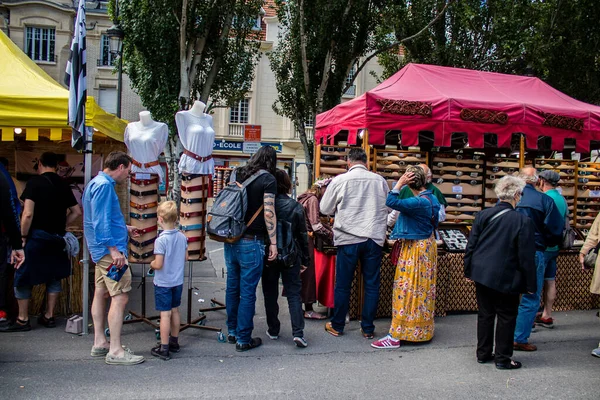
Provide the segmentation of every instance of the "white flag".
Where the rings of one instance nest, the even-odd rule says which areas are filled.
[[[75,25],[74,34],[71,46],[71,51],[68,63],[66,69],[65,83],[69,89],[69,98],[68,121],[69,125],[73,128],[72,135],[72,147],[80,150],[84,148],[85,128],[85,108],[87,96],[86,69],[86,34],[85,11],[85,0],[79,0]]]

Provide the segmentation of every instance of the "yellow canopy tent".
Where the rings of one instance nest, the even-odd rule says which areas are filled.
[[[50,129],[50,140],[62,140],[62,128],[69,128],[67,121],[69,91],[54,80],[33,61],[0,30],[0,125],[2,141],[14,141],[14,128],[24,128],[26,132],[26,140],[37,141],[39,129]],[[124,132],[127,122],[102,110],[92,97],[88,95],[86,105],[86,126],[94,128],[94,135],[103,135],[122,142]]]

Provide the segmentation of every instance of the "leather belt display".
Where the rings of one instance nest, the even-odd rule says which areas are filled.
[[[157,202],[153,202],[145,204],[138,204],[134,202],[130,201],[130,207],[140,210],[144,210],[156,207],[158,204]]]
[[[157,218],[157,213],[153,213],[141,214],[130,212],[130,217],[133,218],[140,220],[150,219],[153,218]]]
[[[191,225],[180,225],[180,230],[185,231],[197,230],[201,230],[203,228],[203,224],[195,224]]]
[[[181,186],[181,191],[184,193],[190,193],[196,191],[204,190],[208,189],[209,184],[202,184],[204,185],[188,186]]]
[[[130,194],[131,194],[140,198],[146,196],[152,195],[156,195],[158,193],[157,190],[143,191],[130,190]]]
[[[210,176],[207,174],[191,174],[187,175],[180,175],[181,179],[184,181],[190,181],[197,178]]]
[[[146,163],[140,163],[139,161],[132,159],[132,163],[138,167],[141,168],[148,168],[150,167],[159,165],[159,161],[157,160]]]
[[[158,178],[153,178],[145,180],[139,180],[132,177],[130,180],[131,182],[132,183],[142,187],[145,186],[158,183]]]
[[[130,243],[135,246],[139,248],[142,248],[147,246],[155,242],[156,238],[155,236],[154,238],[141,242],[139,242],[131,238],[129,240]]]
[[[180,212],[180,217],[185,219],[190,218],[206,215],[206,211],[198,211],[196,212]]]
[[[203,234],[202,236],[192,237],[188,237],[187,240],[188,243],[199,242],[205,239],[205,237]]]
[[[158,229],[158,226],[156,225],[145,228],[135,228],[137,232],[141,235],[155,231]]]
[[[135,253],[137,252],[130,251],[132,257],[136,258],[137,259],[144,259],[150,257],[154,255],[153,251],[151,251],[141,254]]]
[[[204,162],[209,160],[213,158],[212,155],[209,155],[205,157],[200,156],[188,150],[184,150],[184,154],[195,159],[196,160],[200,162]]]
[[[203,198],[191,198],[187,199],[185,198],[181,198],[181,203],[188,204],[201,203],[205,201],[207,199]],[[154,192],[156,192],[155,190]]]

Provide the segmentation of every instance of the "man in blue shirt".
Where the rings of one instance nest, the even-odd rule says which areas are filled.
[[[95,292],[92,304],[92,317],[94,322],[95,340],[91,353],[92,357],[105,357],[106,364],[121,365],[134,365],[144,361],[144,357],[135,355],[121,346],[121,333],[125,308],[128,302],[128,293],[131,289],[131,273],[128,268],[118,282],[106,276],[112,265],[122,269],[126,264],[128,236],[140,236],[134,228],[126,225],[115,189],[115,184],[122,184],[126,182],[130,174],[132,160],[126,153],[117,151],[109,153],[104,162],[105,167],[85,188],[82,200],[84,208],[84,233],[92,260],[96,263],[95,270]],[[108,315],[108,324],[111,334],[110,344],[104,334],[106,299],[111,296],[111,304]]]

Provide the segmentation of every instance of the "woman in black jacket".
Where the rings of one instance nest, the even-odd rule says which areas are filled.
[[[277,185],[277,193],[275,201],[275,209],[277,220],[277,234],[278,256],[276,260],[265,264],[262,277],[262,286],[268,327],[267,336],[273,340],[279,339],[280,323],[278,316],[279,308],[278,304],[279,278],[281,276],[285,293],[287,299],[292,327],[293,339],[296,346],[303,348],[308,346],[304,336],[304,323],[301,294],[302,284],[300,276],[301,265],[307,265],[309,260],[308,247],[308,239],[306,227],[304,210],[302,205],[288,196],[291,189],[291,181],[286,172],[278,169],[275,174]]]
[[[494,360],[498,369],[516,369],[522,367],[520,362],[511,360],[513,352],[513,338],[521,293],[536,293],[535,242],[535,227],[529,218],[514,210],[520,200],[525,183],[522,179],[511,176],[505,176],[496,183],[494,190],[500,201],[496,206],[478,213],[473,224],[464,259],[465,277],[475,282],[478,307],[477,343],[477,362],[482,363]],[[494,322],[497,317],[495,356],[493,352],[494,336]]]

